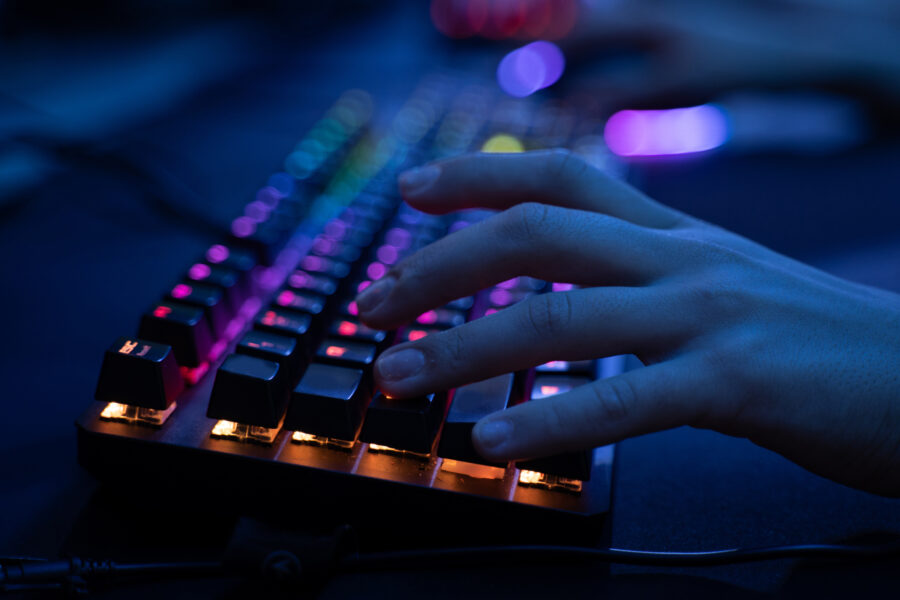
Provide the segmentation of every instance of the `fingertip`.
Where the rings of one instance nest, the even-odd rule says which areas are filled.
[[[440,166],[436,164],[428,164],[421,167],[408,170],[400,174],[398,178],[398,185],[403,196],[408,199],[415,199],[422,196],[432,189],[434,185],[440,177],[442,171]]]
[[[484,458],[495,461],[511,459],[509,453],[514,434],[513,422],[505,417],[492,415],[480,420],[472,430],[472,440],[476,449]]]

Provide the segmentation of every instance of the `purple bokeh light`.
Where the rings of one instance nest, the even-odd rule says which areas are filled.
[[[515,97],[523,97],[528,96],[555,83],[562,75],[565,65],[565,59],[563,53],[555,44],[545,41],[536,41],[511,52],[502,59],[497,70],[497,77],[500,87],[508,94]]]
[[[660,156],[693,153],[714,149],[724,144],[729,136],[729,126],[724,111],[716,105],[707,104],[692,107],[663,110],[623,110],[612,115],[605,125],[604,136],[607,145],[612,152],[620,156]]]

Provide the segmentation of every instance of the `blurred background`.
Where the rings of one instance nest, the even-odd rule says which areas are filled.
[[[607,156],[617,172],[655,198],[839,275],[900,291],[900,3],[889,0],[350,0],[311,3],[282,0],[0,0],[0,311],[4,335],[0,357],[0,552],[56,555],[96,486],[75,464],[73,420],[91,400],[102,354],[111,339],[135,329],[140,314],[196,255],[230,229],[233,219],[273,172],[291,169],[284,159],[344,90],[363,89],[374,105],[373,128],[384,128],[423,77],[444,71],[488,87],[498,98],[587,107],[597,124],[582,140]],[[841,488],[817,478],[743,441],[678,430],[621,445],[616,496],[617,540],[624,546],[703,548],[720,539],[736,544],[799,542],[813,539],[823,523],[852,512],[830,535],[835,538],[897,522],[897,504]],[[714,576],[760,590],[780,582],[785,571],[735,567]],[[728,518],[706,520],[707,511],[730,505]],[[775,513],[778,524],[760,525]]]

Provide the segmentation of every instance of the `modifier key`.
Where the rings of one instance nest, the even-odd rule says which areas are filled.
[[[170,346],[136,338],[120,337],[105,353],[95,394],[96,400],[159,410],[167,409],[184,388],[184,382]]]

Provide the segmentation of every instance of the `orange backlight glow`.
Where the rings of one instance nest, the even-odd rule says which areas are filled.
[[[339,346],[328,346],[326,349],[326,355],[333,357],[341,357],[346,353],[347,349],[343,347]]]
[[[554,395],[560,393],[561,389],[559,386],[549,385],[541,385],[540,390],[541,394],[545,396]]]
[[[126,341],[118,351],[119,353],[124,354],[129,354],[137,347],[138,343],[133,341]]]

